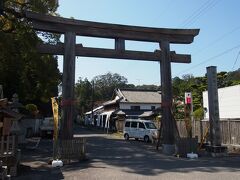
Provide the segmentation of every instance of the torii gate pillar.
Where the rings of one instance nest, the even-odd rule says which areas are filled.
[[[73,136],[73,130],[72,123],[73,125],[74,104],[74,94],[75,74],[75,52],[76,34],[73,32],[67,32],[65,33],[64,42],[64,54],[63,71],[63,75],[62,100],[62,118],[60,130],[60,135],[61,139],[71,139]]]
[[[176,126],[173,118],[171,108],[172,110],[172,90],[171,69],[170,49],[170,45],[169,42],[165,41],[161,41],[163,42],[160,42],[160,47],[162,54],[161,60],[160,63],[161,85],[162,99],[162,118],[161,118],[163,138],[163,153],[166,154],[173,154],[175,150],[175,145],[174,147],[175,139],[175,135],[176,129],[175,131]]]

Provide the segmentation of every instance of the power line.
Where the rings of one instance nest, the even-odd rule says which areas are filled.
[[[214,7],[219,1],[220,0],[214,0],[216,1],[211,1],[209,5],[204,9],[203,9],[194,16],[190,21],[186,23],[184,27],[186,27],[194,23],[195,22],[204,14],[210,9]]]
[[[235,65],[237,61],[240,54],[240,49],[239,51],[236,58],[231,71],[233,71]],[[227,73],[227,75],[224,81],[226,81],[230,80],[231,76],[229,75],[232,73]],[[221,99],[223,95],[222,93],[220,96],[219,94],[219,99]]]
[[[209,0],[211,1],[207,1],[201,6],[196,10],[184,21],[183,22],[181,26],[186,27],[186,26],[191,24],[195,21],[202,15],[206,12],[211,8],[215,6],[218,2],[218,0]]]
[[[226,33],[225,33],[221,36],[208,44],[208,45],[201,49],[197,51],[195,52],[197,53],[193,53],[194,55],[198,54],[204,50],[208,48],[210,47],[208,46],[211,46],[220,41],[226,37],[230,35],[236,31],[240,29],[240,26],[238,26],[234,28],[230,31]]]
[[[198,13],[186,24],[185,23],[185,27],[186,27],[194,23],[195,22],[204,14],[210,9],[214,7],[219,1],[217,0],[213,1],[211,1],[209,5],[204,9],[203,9]]]
[[[239,48],[240,47],[240,43],[239,45],[235,46],[224,51],[214,56],[203,61],[196,65],[184,70],[184,71],[181,72],[176,75],[177,76],[185,72],[189,72],[187,71],[194,69],[199,66],[206,63],[207,62],[211,61],[217,58],[222,56],[223,55],[228,53],[234,50],[235,49]]]
[[[197,13],[206,5],[210,2],[208,1],[205,2],[205,3],[196,10],[184,21],[182,23],[180,26],[184,26],[185,22],[186,23]]]
[[[236,58],[234,63],[232,67],[232,71],[233,70],[238,60],[240,53],[240,49],[239,51]]]

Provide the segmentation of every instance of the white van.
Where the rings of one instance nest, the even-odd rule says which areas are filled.
[[[146,142],[151,141],[153,142],[153,140],[157,139],[158,133],[158,131],[155,125],[152,121],[148,120],[134,119],[126,119],[124,129],[124,136],[125,140],[129,140],[129,138],[135,138],[136,140],[141,139],[142,139]]]

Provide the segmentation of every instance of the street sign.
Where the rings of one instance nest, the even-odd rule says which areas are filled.
[[[185,104],[191,104],[192,102],[192,96],[191,92],[185,92]]]

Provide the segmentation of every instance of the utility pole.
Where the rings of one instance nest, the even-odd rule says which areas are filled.
[[[91,120],[95,126],[94,119],[94,114],[93,110],[94,106],[94,79],[92,82],[92,88],[91,101],[91,110],[92,108],[91,116]]]

